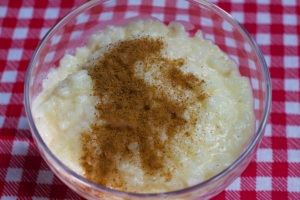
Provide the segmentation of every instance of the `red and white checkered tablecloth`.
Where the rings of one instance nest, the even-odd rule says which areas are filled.
[[[299,84],[300,76],[300,0],[209,0],[228,12],[242,24],[257,42],[263,53],[267,62],[271,75],[273,90],[272,110],[264,137],[256,155],[241,176],[224,191],[213,199],[300,199],[300,88]],[[23,98],[25,75],[32,55],[40,40],[53,25],[73,8],[83,4],[87,0],[56,0],[47,2],[42,0],[0,0],[0,196],[1,200],[28,199],[82,199],[57,178],[42,159],[32,139],[25,113]]]

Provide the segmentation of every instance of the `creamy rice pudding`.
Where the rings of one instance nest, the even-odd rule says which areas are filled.
[[[101,185],[124,191],[141,193],[154,193],[172,191],[195,185],[219,173],[237,159],[254,132],[253,98],[248,78],[241,77],[234,61],[209,40],[205,40],[200,30],[192,37],[187,37],[183,24],[172,22],[167,26],[158,21],[150,19],[138,19],[123,27],[108,26],[104,31],[91,36],[87,45],[76,50],[75,55],[65,55],[57,69],[51,69],[43,83],[43,90],[34,101],[33,106],[34,119],[40,134],[47,145],[62,162],[77,173]]]

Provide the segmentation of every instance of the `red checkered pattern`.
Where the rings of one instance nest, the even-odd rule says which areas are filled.
[[[300,64],[300,1],[294,0],[209,0],[228,12],[242,24],[257,42],[265,57],[271,74],[273,90],[272,111],[266,130],[265,135],[256,154],[244,172],[224,191],[213,199],[300,199],[300,94],[299,90]],[[59,0],[50,2],[39,0],[20,1],[16,0],[0,0],[0,7],[0,199],[80,199],[80,197],[65,186],[53,173],[42,159],[32,139],[26,117],[23,104],[23,87],[27,68],[32,55],[40,40],[55,23],[73,8],[83,4],[85,0]],[[168,6],[159,13],[151,13],[151,15],[165,22],[173,20],[184,20],[188,18],[198,24],[200,29],[205,27],[205,37],[212,40],[230,55],[239,64],[241,73],[246,76],[251,77],[251,83],[254,89],[255,107],[256,116],[261,112],[262,104],[260,79],[257,73],[255,65],[257,61],[251,54],[251,48],[245,41],[237,39],[236,34],[230,25],[218,20],[212,22],[209,18],[197,17],[198,13],[187,4],[173,3],[165,6],[162,0],[148,0],[148,5],[138,7],[142,10],[154,6],[159,7]],[[52,37],[45,49],[44,55],[39,62],[45,65],[56,65],[61,56],[66,52],[71,53],[72,46],[68,46],[64,41],[75,40],[71,45],[81,45],[76,43],[76,37],[82,34],[81,30],[88,27],[93,18],[99,21],[115,20],[113,5],[108,5],[100,16],[96,10],[80,15],[66,28]],[[119,7],[118,13],[125,12],[125,18],[134,17],[137,13],[129,11],[126,12]],[[174,16],[169,13],[176,8],[179,14]],[[128,0],[119,1],[131,6],[132,1]],[[211,23],[216,23],[222,30],[213,27]],[[193,29],[188,34],[194,34]],[[38,84],[34,89],[38,90]]]

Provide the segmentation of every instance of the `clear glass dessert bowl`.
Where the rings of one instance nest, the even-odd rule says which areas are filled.
[[[269,114],[271,103],[271,85],[269,72],[263,56],[258,46],[246,30],[226,12],[216,6],[201,0],[119,0],[97,0],[88,2],[72,11],[52,27],[40,43],[35,51],[28,68],[25,84],[25,106],[29,123],[34,140],[42,156],[54,173],[67,185],[73,190],[82,196],[89,199],[191,199],[198,198],[207,199],[216,195],[224,189],[240,175],[250,162],[258,147],[262,138]],[[57,68],[61,59],[66,54],[74,54],[77,47],[85,46],[90,35],[100,30],[105,29],[107,25],[116,25],[121,26],[135,18],[155,18],[167,24],[173,21],[181,22],[186,28],[188,36],[193,36],[198,29],[202,30],[204,37],[213,41],[224,52],[236,61],[241,75],[249,78],[254,99],[255,132],[239,157],[225,170],[205,181],[191,187],[171,192],[150,194],[140,193],[131,193],[115,190],[92,182],[77,174],[66,166],[52,153],[43,140],[36,127],[32,114],[32,102],[42,90],[42,82],[50,68]]]

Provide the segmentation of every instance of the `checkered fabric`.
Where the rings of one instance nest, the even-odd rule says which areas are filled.
[[[229,13],[243,25],[257,42],[264,55],[271,74],[273,90],[272,110],[265,134],[256,154],[244,172],[228,187],[213,199],[300,199],[300,101],[299,82],[300,72],[299,68],[300,48],[299,42],[300,28],[300,1],[293,0],[209,0]],[[74,8],[86,2],[85,0],[56,0],[52,1],[32,0],[0,0],[0,7],[0,198],[5,200],[20,199],[80,199],[82,198],[72,191],[57,178],[42,159],[32,139],[25,113],[23,102],[24,83],[26,71],[32,55],[39,42],[46,33],[57,21]],[[236,48],[244,49],[242,53],[246,55],[252,50],[242,41],[233,41],[234,33],[228,24],[220,22],[223,32],[213,29],[206,29],[205,37],[220,45],[221,49],[227,48],[230,55],[241,67],[241,73],[255,78],[255,58],[241,59],[237,55]],[[163,10],[164,14],[151,13],[151,15],[164,21],[169,19],[168,10],[177,7],[182,14],[177,15],[176,19],[185,21],[188,11],[188,4],[176,4],[174,0],[174,4],[168,5],[168,9]],[[47,53],[42,61],[45,65],[51,60],[64,53],[57,50],[57,44],[64,39],[53,35]],[[76,19],[73,32],[67,38],[75,40],[81,34],[80,27],[87,22],[92,15],[79,15]],[[259,112],[261,106],[260,93],[255,91],[260,89],[259,79],[252,78],[251,83],[254,89],[255,111]],[[113,13],[109,9],[101,15],[96,17],[98,21],[112,19]],[[212,26],[212,22],[207,18],[200,18],[198,23],[207,27]],[[148,0],[151,6],[163,6],[163,0]],[[134,12],[127,12],[128,17],[136,16]],[[126,0],[129,5],[133,2]]]

